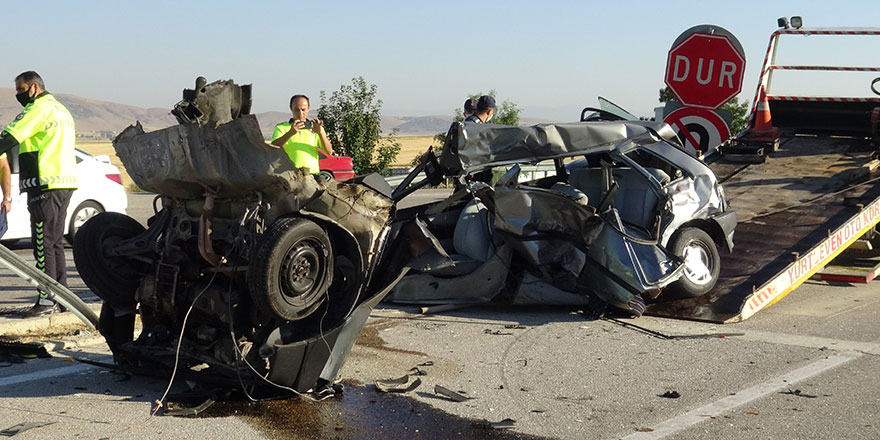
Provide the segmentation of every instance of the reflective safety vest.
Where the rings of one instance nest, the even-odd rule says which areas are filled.
[[[41,190],[64,189],[73,189],[77,188],[75,149],[75,123],[69,111],[49,93],[43,93],[25,106],[22,112],[4,129],[19,142],[20,188],[22,192],[37,188]]]
[[[298,131],[284,144],[283,149],[297,168],[308,168],[311,174],[316,174],[320,172],[318,149],[324,150],[323,143],[319,135],[310,129],[303,129]],[[291,130],[291,122],[284,122],[276,125],[274,131],[272,139],[274,140],[279,138]]]

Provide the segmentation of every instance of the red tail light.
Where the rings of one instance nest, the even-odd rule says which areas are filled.
[[[104,176],[120,185],[122,184],[121,179],[121,175],[119,174],[107,174]]]

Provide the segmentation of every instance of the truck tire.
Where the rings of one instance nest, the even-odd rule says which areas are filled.
[[[137,270],[136,263],[124,258],[107,258],[104,254],[104,249],[109,245],[132,238],[144,232],[145,228],[136,220],[124,214],[112,212],[104,212],[96,215],[82,225],[75,236],[73,248],[74,262],[85,284],[99,297],[114,307],[122,309],[134,309],[135,304],[134,293],[140,284],[143,274]]]
[[[327,233],[323,228],[311,220],[295,217],[277,219],[263,236],[250,261],[247,273],[248,288],[256,308],[265,314],[287,321],[303,319],[313,312],[322,302],[327,291],[333,280],[333,257],[331,243]]]
[[[709,292],[717,282],[720,271],[720,257],[716,245],[710,236],[701,229],[693,227],[687,227],[680,230],[671,238],[668,247],[669,251],[683,259],[685,266],[684,271],[680,279],[668,287],[678,296],[691,298],[701,296]]]

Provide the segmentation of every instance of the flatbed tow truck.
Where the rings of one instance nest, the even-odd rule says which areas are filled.
[[[777,70],[806,70],[834,72],[880,72],[880,67],[803,66],[777,65],[775,61],[780,36],[841,35],[880,36],[880,28],[779,29],[772,34],[752,108],[751,128],[720,149],[720,154],[706,160],[723,185],[729,203],[737,212],[738,220],[732,253],[721,251],[721,273],[716,287],[703,297],[650,304],[646,313],[656,316],[724,323],[742,321],[781,299],[809,279],[851,282],[868,282],[880,272],[880,259],[851,259],[845,269],[831,270],[832,261],[850,247],[859,247],[862,255],[880,255],[880,243],[875,228],[880,220],[880,178],[878,172],[880,97],[859,98],[790,96],[770,95],[772,73]],[[763,89],[766,93],[773,124],[780,132],[776,140],[750,141],[748,132],[755,127],[755,112]],[[878,96],[879,78],[869,85]]]

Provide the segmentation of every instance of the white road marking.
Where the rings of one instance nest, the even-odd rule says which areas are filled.
[[[0,387],[2,387],[27,382],[47,379],[51,378],[79,373],[99,368],[95,366],[84,364],[74,364],[74,365],[47,370],[45,370],[8,377],[0,378]]]
[[[736,337],[742,339],[772,343],[775,344],[797,346],[811,348],[825,348],[837,351],[853,351],[867,354],[880,355],[880,343],[874,342],[862,342],[812,336],[770,332],[753,330],[744,331],[744,335]]]
[[[622,438],[626,440],[650,440],[659,439],[679,432],[706,420],[706,415],[717,416],[727,411],[766,396],[787,387],[792,384],[819,374],[862,356],[858,354],[835,354],[808,365],[741,391],[662,422],[650,427],[652,432],[638,432]]]

